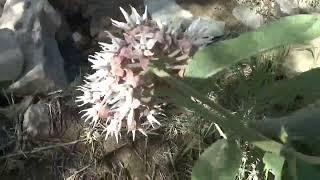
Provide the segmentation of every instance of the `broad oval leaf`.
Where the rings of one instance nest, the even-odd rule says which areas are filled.
[[[233,141],[233,142],[225,140],[226,139],[222,139],[217,141],[204,151],[196,162],[193,168],[192,173],[192,180],[228,180],[235,179],[237,173],[240,166],[241,160],[241,152],[240,148],[237,143]]]
[[[246,33],[234,39],[224,41],[216,43],[200,50],[194,55],[193,59],[186,69],[186,78],[194,78],[205,79],[212,76],[221,70],[241,60],[273,48],[289,44],[306,42],[316,38],[316,37],[320,36],[320,17],[316,15],[297,15],[295,16],[289,16],[261,27],[257,31]]]

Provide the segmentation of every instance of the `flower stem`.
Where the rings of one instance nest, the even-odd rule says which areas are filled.
[[[240,134],[243,138],[264,151],[269,152],[286,157],[293,156],[306,162],[312,164],[320,164],[320,157],[312,156],[307,155],[296,151],[291,147],[277,142],[262,135],[254,129],[249,128],[245,126],[239,121],[239,117],[236,116],[229,111],[220,106],[201,94],[197,91],[183,82],[173,77],[165,71],[154,67],[150,67],[150,71],[163,80],[176,89],[180,93],[174,93],[174,91],[167,93],[175,102],[191,109],[197,112],[203,116],[207,119],[214,119],[217,123],[221,125],[223,129],[227,132],[230,139],[234,139]],[[206,108],[202,105],[191,100],[191,96],[192,97],[196,98],[204,103],[216,111],[216,113]]]
[[[170,93],[172,98],[178,103],[183,105],[194,110],[202,115],[208,119],[213,119],[226,131],[228,136],[234,138],[240,134],[245,139],[265,151],[280,154],[283,147],[283,145],[266,137],[263,136],[254,130],[246,127],[239,121],[239,118],[226,109],[217,104],[206,97],[202,95],[197,91],[183,82],[179,80],[174,78],[169,74],[163,70],[152,67],[150,71],[176,89],[180,92],[179,95],[176,93]],[[193,97],[199,100],[217,112],[217,114],[208,109],[203,107],[202,105],[191,100],[190,97]]]

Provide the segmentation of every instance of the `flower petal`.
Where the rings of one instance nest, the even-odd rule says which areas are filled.
[[[131,29],[129,25],[125,23],[121,22],[111,19],[112,25],[118,28],[125,30],[130,30]]]
[[[121,11],[125,19],[126,20],[129,27],[132,28],[133,24],[134,26],[134,21],[133,23],[128,13],[121,7],[120,6],[120,11]]]
[[[141,16],[139,14],[135,8],[130,5],[130,6],[132,13],[131,17],[135,22],[137,25],[140,25],[142,22],[143,21]]]
[[[143,21],[147,20],[148,16],[148,10],[147,6],[145,6],[145,10],[143,16],[142,17]]]
[[[149,58],[145,57],[141,57],[140,59],[139,57],[140,65],[144,71],[145,70],[146,70],[150,62]]]

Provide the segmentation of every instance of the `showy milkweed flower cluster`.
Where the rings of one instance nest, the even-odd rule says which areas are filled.
[[[198,48],[211,42],[213,37],[209,36],[205,28],[199,28],[200,19],[193,21],[188,27],[184,28],[182,23],[166,25],[152,21],[147,14],[147,8],[142,16],[138,14],[137,10],[131,6],[132,13],[129,15],[124,9],[120,8],[125,18],[126,22],[119,22],[112,19],[112,24],[123,31],[123,37],[116,37],[109,32],[107,32],[112,43],[100,43],[102,50],[89,57],[94,73],[85,77],[85,83],[78,88],[84,93],[76,99],[80,106],[88,105],[88,108],[81,111],[86,122],[88,121],[92,130],[105,135],[106,140],[110,136],[114,136],[118,142],[122,129],[132,133],[134,141],[136,130],[147,136],[145,130],[149,128],[154,128],[160,124],[156,117],[158,112],[154,107],[154,103],[151,99],[153,90],[155,87],[152,79],[147,72],[149,65],[161,62],[167,70],[177,75],[182,76],[189,57],[195,48]]]

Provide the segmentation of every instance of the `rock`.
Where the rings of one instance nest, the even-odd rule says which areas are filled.
[[[76,32],[72,34],[73,41],[76,43],[81,42],[81,41],[83,37],[79,32]]]
[[[288,77],[291,77],[295,75],[309,70],[317,66],[317,64],[312,54],[309,50],[296,48],[294,48],[290,50],[284,61],[283,65],[286,71],[287,72],[285,72]]]
[[[91,0],[86,11],[84,12],[84,16],[89,18],[90,20],[91,18],[90,27],[90,33],[92,37],[98,36],[99,34],[100,33],[105,31],[107,27],[111,26],[110,19],[111,18],[113,18],[118,20],[123,18],[122,14],[120,12],[119,7],[121,7],[125,9],[125,10],[129,10],[129,5],[135,7],[139,10],[140,8],[143,4],[142,0],[107,0],[109,1],[103,0]]]
[[[277,5],[278,4],[283,15],[293,15],[301,13],[299,12],[308,13],[315,13],[315,12],[319,13],[320,11],[320,1],[316,0],[303,0],[305,1],[297,0],[276,0]]]
[[[33,137],[47,137],[50,133],[50,123],[49,110],[47,105],[43,102],[40,101],[36,104],[32,105],[28,108],[24,114],[23,124],[23,128],[27,133]]]
[[[297,14],[299,13],[299,8],[297,3],[296,0],[276,0],[276,2],[279,6],[282,13],[290,15]]]
[[[232,11],[237,5],[236,1],[234,0],[216,0],[212,1],[202,0],[176,0],[179,6],[180,6],[184,9],[190,11],[193,15],[195,17],[208,18],[212,20],[223,22],[225,23],[224,33],[225,32],[233,34],[233,32],[239,33],[240,32],[247,31],[247,28],[232,15]]]
[[[195,18],[200,18],[200,20],[198,26],[206,26],[211,35],[215,37],[224,35],[224,33],[225,23],[222,21],[218,21],[208,17],[204,16],[194,16],[191,12],[184,9],[178,4],[173,0],[145,0],[146,6],[148,7],[148,11],[151,15],[152,19],[163,24],[174,23],[175,21],[178,25],[181,20],[184,23],[189,24],[191,21],[197,19]]]
[[[0,0],[0,16],[2,14],[4,5],[6,1],[7,0]]]
[[[61,23],[61,20],[59,15],[46,0],[17,0],[13,1],[7,1],[4,7],[3,13],[0,19],[0,28],[7,28],[14,31],[21,49],[24,56],[24,70],[21,76],[17,81],[10,85],[9,90],[19,94],[26,94],[43,93],[65,87],[66,83],[66,79],[63,64],[64,63],[58,48],[55,38],[55,34]]]
[[[296,45],[291,47],[286,57],[284,58],[283,65],[285,72],[286,76],[291,77],[292,77],[301,73],[311,70],[311,69],[320,67],[319,57],[320,53],[320,47],[319,49],[320,42],[320,38],[319,38],[312,40],[309,44],[305,45]]]
[[[21,73],[22,72],[23,64],[23,56],[16,39],[15,35],[13,31],[9,29],[0,29],[0,43],[1,41],[0,45],[0,82],[3,81],[12,81],[16,80]]]
[[[145,0],[145,3],[148,8],[148,12],[150,13],[153,20],[158,21],[164,23],[168,22],[175,18],[190,19],[194,16],[193,15],[190,11],[185,10],[174,1],[176,0]]]
[[[262,25],[264,21],[263,18],[263,16],[257,13],[256,12],[256,11],[248,7],[244,6],[238,6],[233,9],[232,14],[240,21],[247,26],[253,29],[256,29]]]
[[[78,76],[79,76],[81,64],[85,64],[83,63],[88,61],[87,60],[88,55],[81,53],[85,51],[86,50],[82,49],[81,49],[84,45],[86,42],[82,41],[88,39],[82,35],[82,33],[75,31],[77,32],[72,32],[74,27],[71,27],[70,23],[66,20],[65,16],[64,14],[61,18],[62,22],[59,28],[56,33],[55,37],[58,44],[59,50],[64,60],[65,71],[67,78],[67,82],[71,82]],[[81,39],[74,39],[73,34],[78,33],[82,36]],[[84,22],[81,26],[86,26]],[[70,21],[74,22],[73,18]]]
[[[225,22],[221,21],[217,21],[209,18],[200,18],[199,25],[198,23],[199,29],[202,26],[207,27],[207,33],[214,37],[219,37],[224,35],[225,31]]]
[[[90,27],[90,33],[92,37],[93,37],[99,33],[100,31],[104,31],[106,30],[105,25],[106,25],[108,21],[107,21],[106,17],[113,17],[114,13],[114,5],[116,2],[111,0],[108,1],[94,0],[92,3],[88,4],[88,8],[86,12],[85,11],[86,16],[90,17],[91,18]]]

